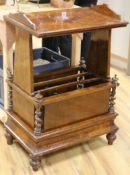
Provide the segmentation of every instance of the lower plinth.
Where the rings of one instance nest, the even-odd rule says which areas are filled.
[[[116,137],[115,134],[118,129],[116,125],[114,124],[114,120],[117,114],[111,114],[107,113],[103,115],[97,116],[84,120],[69,124],[69,125],[59,127],[59,128],[44,131],[40,136],[35,136],[33,130],[34,129],[29,128],[17,115],[12,112],[8,112],[8,119],[6,123],[5,122],[5,127],[7,132],[6,134],[7,142],[8,144],[13,142],[13,139],[16,139],[27,152],[29,153],[30,157],[30,163],[33,168],[33,170],[37,170],[40,165],[41,161],[41,157],[52,152],[79,144],[94,138],[95,137],[107,134],[108,144],[112,144]]]

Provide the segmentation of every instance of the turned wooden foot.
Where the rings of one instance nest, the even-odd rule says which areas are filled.
[[[8,145],[12,145],[13,143],[14,138],[13,137],[6,129],[6,134],[5,135],[7,142]]]
[[[30,155],[30,164],[35,172],[36,171],[37,171],[41,164],[41,158],[38,156],[36,156]]]
[[[117,127],[116,129],[106,135],[107,141],[108,139],[108,144],[111,145],[112,145],[114,141],[116,138],[116,133],[118,129]]]

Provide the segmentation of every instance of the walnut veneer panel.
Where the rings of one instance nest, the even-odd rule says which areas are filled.
[[[98,115],[108,112],[109,96],[109,90],[105,90],[103,91],[99,91],[95,93],[89,94],[82,96],[59,102],[46,105],[45,110],[44,129],[48,129],[57,127],[61,125],[67,124],[87,118]]]

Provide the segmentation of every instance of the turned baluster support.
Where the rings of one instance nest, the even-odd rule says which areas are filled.
[[[8,86],[8,110],[11,111],[12,111],[13,107],[12,93],[12,87],[10,86]],[[11,84],[13,81],[13,76],[10,70],[11,69],[7,69],[7,79]]]
[[[40,105],[41,100],[43,99],[43,95],[39,92],[36,94],[35,95],[36,101],[40,104],[36,107],[35,114],[34,120],[35,118],[34,125],[34,133],[36,136],[40,136],[42,132],[43,125],[44,115],[44,107]]]
[[[116,91],[117,86],[119,86],[117,75],[116,75],[111,79],[112,87],[110,90],[109,105],[109,113],[113,114],[117,114],[115,112],[115,106],[114,108],[115,104],[115,101],[116,97],[115,99]],[[116,138],[116,133],[118,129],[119,128],[115,126],[115,127],[111,132],[106,135],[107,141],[108,139],[108,144],[111,145],[112,145],[114,141]]]
[[[116,75],[111,79],[112,87],[110,90],[109,104],[109,109],[108,109],[110,113],[115,113],[115,110],[114,105],[115,107],[115,102],[114,102],[116,98],[115,99],[116,91],[117,86],[119,86],[117,75]]]
[[[80,65],[81,69],[80,73],[81,73],[85,72],[86,66],[86,61],[82,58],[80,61],[79,67]],[[78,84],[78,87],[79,89],[84,88],[84,84]],[[79,78],[78,77],[77,81],[84,80],[86,78],[83,76]]]
[[[37,171],[41,164],[41,158],[39,156],[35,156],[31,154],[29,155],[30,157],[30,164],[35,172],[36,171]]]

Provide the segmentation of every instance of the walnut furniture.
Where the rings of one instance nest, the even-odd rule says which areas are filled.
[[[29,153],[30,159],[30,163],[34,170],[37,170],[40,165],[41,157],[46,154],[81,143],[101,135],[106,134],[108,144],[112,144],[116,137],[115,133],[118,129],[114,122],[117,115],[114,109],[116,89],[118,85],[118,80],[117,76],[110,78],[110,63],[111,29],[113,28],[126,26],[128,22],[121,20],[120,16],[119,16],[112,11],[105,5],[100,5],[94,7],[58,10],[54,11],[19,14],[13,14],[5,16],[5,20],[10,24],[15,26],[16,34],[16,45],[15,52],[14,71],[13,76],[9,68],[7,81],[9,88],[8,94],[9,102],[8,109],[6,110],[8,117],[5,127],[7,132],[6,136],[8,144],[12,144],[15,138],[25,149]],[[87,31],[91,31],[91,42],[88,61],[81,60],[80,64],[76,66],[70,66],[64,69],[46,72],[38,74],[34,74],[32,67],[32,36],[41,37],[48,37],[76,33],[85,32]]]

